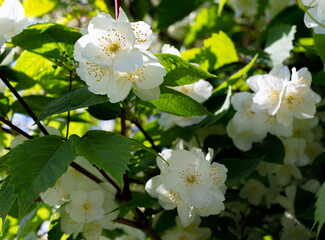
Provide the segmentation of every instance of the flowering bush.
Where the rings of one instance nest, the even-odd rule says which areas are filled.
[[[325,119],[324,113],[325,55],[325,6],[323,0],[218,0],[212,1],[134,0],[130,1],[88,0],[0,0],[0,211],[1,239],[83,239],[87,240],[124,239],[201,239],[281,239],[324,239],[325,207],[325,191],[324,178],[325,164],[323,127]]]

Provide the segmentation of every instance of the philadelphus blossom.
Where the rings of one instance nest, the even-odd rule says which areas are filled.
[[[176,208],[182,224],[185,227],[194,221],[196,215],[203,216],[208,216],[214,214],[219,214],[224,208],[223,202],[225,199],[224,195],[226,188],[224,183],[227,177],[227,170],[224,165],[217,163],[211,163],[213,155],[213,150],[209,148],[209,152],[205,157],[201,149],[193,148],[189,151],[183,150],[166,150],[162,151],[161,155],[166,161],[157,156],[157,164],[161,171],[161,174],[150,179],[146,184],[145,189],[151,196],[159,199],[159,203],[164,209],[169,210]]]
[[[192,84],[182,85],[184,86],[169,87],[180,92],[192,98],[198,102],[201,103],[208,99],[212,95],[213,87],[209,82],[202,79]],[[194,116],[188,117],[178,116],[171,114],[166,113],[162,113],[159,122],[159,124],[163,126],[164,130],[166,130],[176,125],[183,127],[189,126],[200,123],[207,116]],[[181,57],[180,52],[174,47],[168,44],[164,44],[162,48],[162,53],[167,53],[175,55]]]
[[[298,71],[294,68],[292,70],[291,82],[290,79],[290,72],[287,66],[278,65],[273,68],[269,74],[260,75],[254,76],[248,79],[247,82],[250,87],[255,93],[253,98],[252,111],[267,110],[270,115],[275,115],[279,123],[288,126],[292,125],[293,117],[300,119],[308,119],[313,118],[316,112],[315,104],[321,101],[319,96],[313,91],[310,88],[312,78],[310,73],[307,68],[303,68]]]
[[[125,13],[120,9],[119,19],[116,21],[108,14],[101,13],[90,21],[88,28],[88,33],[79,39],[76,43],[74,49],[74,58],[80,63],[77,72],[81,79],[85,81],[88,86],[90,91],[96,94],[106,95],[110,98],[110,102],[118,102],[126,98],[132,87],[136,95],[145,101],[159,98],[160,92],[159,86],[163,81],[163,77],[167,74],[164,68],[158,61],[156,57],[147,50],[150,45],[152,36],[152,32],[149,25],[142,21],[133,23],[130,23]]]
[[[315,33],[320,34],[325,34],[325,27],[324,29],[325,21],[325,2],[322,0],[302,0],[302,3],[308,8],[307,11],[309,13],[305,13],[304,19],[305,25],[309,28],[314,28]],[[313,21],[315,19],[317,22]],[[321,24],[323,25],[321,27],[320,23]]]
[[[11,38],[19,33],[25,28],[27,27],[28,21],[26,17],[25,16],[25,12],[23,7],[21,3],[17,0],[5,0],[2,4],[0,8],[0,47],[7,41],[11,39]]]

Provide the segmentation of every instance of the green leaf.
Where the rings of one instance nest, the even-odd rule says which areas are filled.
[[[258,54],[256,54],[252,60],[243,68],[231,76],[224,82],[216,88],[213,92],[213,94],[214,94],[222,92],[228,88],[228,86],[235,84],[237,80],[246,74],[247,74],[250,69],[251,69],[255,62],[258,57]]]
[[[196,82],[201,79],[211,78],[216,76],[211,74],[196,66],[188,62],[182,58],[172,54],[155,54],[159,59],[161,63],[166,70],[166,75],[164,78],[163,86],[179,86],[189,84]]]
[[[218,163],[223,164],[227,167],[228,171],[227,174],[227,180],[244,178],[250,175],[257,167],[262,159],[263,158],[249,159],[241,159],[231,158],[227,158],[225,159],[221,159],[217,161]]]
[[[205,0],[190,0],[192,1],[184,0],[180,0],[176,1],[170,0],[161,0],[159,5],[157,8],[157,28],[160,29],[167,29],[168,26],[176,22],[177,21],[181,20],[185,17],[191,12],[201,5]]]
[[[219,2],[218,15],[220,16],[222,12],[223,8],[227,1],[228,0],[220,0]]]
[[[42,86],[43,89],[48,93],[55,95],[59,95],[65,92],[69,89],[69,79],[68,72],[64,69],[60,67],[56,69],[52,68],[53,62],[45,58],[40,55],[32,53],[33,52],[24,51],[20,56],[15,64],[14,69],[21,72],[24,72],[27,76],[35,81]],[[73,90],[80,83],[73,81],[72,86]]]
[[[325,65],[325,35],[323,34],[314,34],[314,40],[316,49],[322,60]]]
[[[122,187],[123,183],[123,175],[128,168],[127,165],[129,162],[129,160],[132,156],[132,152],[136,151],[133,141],[125,137],[115,133],[95,130],[96,131],[89,131],[81,138],[76,135],[72,135],[70,138],[78,153],[78,155],[85,157],[91,164],[95,164],[98,168],[102,169],[115,178]]]
[[[318,236],[325,222],[325,184],[324,182],[317,194],[316,208],[315,213],[315,224],[318,223],[317,232],[317,236]]]
[[[132,192],[132,199],[126,203],[121,205],[118,209],[126,209],[124,208],[130,209],[138,207],[149,208],[159,209],[160,207],[159,203],[158,203],[157,199],[151,197],[151,196],[146,193],[136,192]]]
[[[33,210],[23,217],[23,218],[20,222],[17,234],[17,239],[20,239],[20,236],[22,232],[28,223],[34,216],[37,211],[41,206],[41,204],[38,204]]]
[[[190,50],[190,54],[185,52],[186,59],[192,62],[199,63],[204,70],[211,71],[215,70],[227,64],[233,63],[238,61],[238,56],[233,42],[223,31],[219,31],[219,33],[213,33],[211,37],[205,40],[203,44],[203,48],[199,49],[194,49],[196,48]]]
[[[23,215],[30,205],[38,195],[54,185],[56,181],[62,174],[66,172],[70,163],[75,159],[76,155],[75,149],[73,147],[70,142],[64,142],[62,138],[58,136],[51,135],[51,136],[38,137],[24,142],[11,150],[9,160],[5,163],[9,168],[10,182],[8,183],[14,187],[14,193],[18,195],[20,210],[20,215]]]
[[[269,134],[267,136],[262,142],[253,144],[253,148],[250,151],[246,152],[246,156],[247,155],[254,158],[263,157],[263,161],[272,163],[283,164],[283,162],[285,154],[285,150],[282,141],[277,137],[273,135]]]
[[[282,64],[284,60],[290,57],[290,52],[293,48],[293,42],[296,31],[296,27],[294,24],[293,26],[289,25],[279,25],[270,29],[269,32],[266,42],[266,47],[264,51],[269,54],[272,61],[273,66],[280,64]]]
[[[101,103],[107,102],[108,100],[107,96],[100,95],[96,95],[88,91],[88,87],[84,86],[86,87],[79,88],[72,91],[66,94],[59,98],[55,99],[45,106],[40,115],[38,119],[38,122],[52,115],[61,113],[73,110],[90,106]]]
[[[29,76],[23,71],[21,71],[18,69],[13,69],[8,66],[0,66],[0,71],[11,83],[15,88],[17,91],[22,90],[30,88],[34,86],[36,82]]]
[[[93,116],[98,119],[103,120],[109,120],[114,119],[119,116],[120,116],[120,107],[119,103],[104,102],[104,103],[97,104],[89,107],[87,111]]]
[[[26,29],[23,30],[23,32],[12,38],[12,43],[17,46],[34,53],[39,54],[47,58],[59,58],[62,52],[66,52],[72,57],[75,42],[82,36],[76,29],[53,23],[41,23],[30,26]]]
[[[39,17],[53,10],[56,6],[58,2],[55,0],[24,0],[23,2],[23,6],[25,10],[26,17]]]
[[[46,97],[41,95],[31,95],[29,96],[23,97],[24,100],[27,104],[33,111],[36,116],[39,116],[41,112],[45,105],[47,105],[51,100],[52,102],[53,98]],[[19,101],[17,101],[12,104],[12,106],[13,112],[28,115],[24,107],[23,108]]]
[[[13,186],[9,185],[9,178],[10,180],[9,176],[2,184],[0,191],[0,213],[2,220],[2,231],[5,225],[5,220],[8,214],[13,201],[14,201],[16,197],[14,194],[14,190]]]
[[[201,10],[196,16],[194,24],[191,25],[188,33],[185,38],[184,43],[185,45],[189,45],[193,43],[198,39],[206,36],[210,36],[212,32],[216,32],[221,30],[224,31],[229,31],[235,23],[234,19],[232,14],[226,13],[221,16],[218,12],[222,4],[219,4],[219,8],[215,5],[210,6]],[[225,0],[222,1],[225,2]]]
[[[160,111],[181,116],[199,116],[206,115],[210,114],[206,108],[201,104],[184,94],[175,90],[165,87],[161,87],[161,93],[159,99],[150,101],[150,102],[139,101],[142,105],[159,110]]]

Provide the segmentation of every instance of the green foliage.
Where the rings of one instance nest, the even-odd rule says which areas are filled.
[[[53,10],[57,5],[57,1],[55,0],[25,0],[23,1],[23,5],[27,17],[39,17]]]
[[[32,87],[35,85],[35,81],[23,71],[22,71],[18,69],[13,69],[7,66],[0,66],[0,71],[12,84],[15,88],[15,89],[20,90],[27,89]]]
[[[321,58],[324,64],[325,64],[325,38],[324,34],[314,34],[315,48],[316,46],[317,51]]]
[[[164,87],[161,87],[161,93],[159,99],[150,101],[151,102],[139,102],[145,106],[153,108],[163,112],[169,113],[181,116],[200,116],[210,114],[206,108],[199,103],[193,99],[182,93],[172,89]]]
[[[317,232],[317,234],[318,236],[325,222],[325,184],[324,182],[317,194],[316,208],[315,213],[315,223],[318,223]]]
[[[42,96],[44,95],[32,95],[24,97],[23,96],[24,101],[30,106],[36,116],[39,116],[41,112],[45,105],[47,105],[51,100],[52,102],[53,98]],[[19,102],[20,101],[17,101],[12,104],[12,108],[15,113],[19,113],[27,115],[29,114],[26,111]]]
[[[9,168],[10,181],[8,183],[14,187],[14,194],[17,194],[19,200],[20,212],[20,217],[24,214],[30,205],[38,195],[39,193],[43,192],[54,185],[56,181],[61,175],[67,171],[68,165],[76,158],[76,153],[70,142],[64,142],[62,138],[57,136],[52,135],[32,139],[24,142],[11,150],[10,159],[5,163]]]
[[[234,44],[230,38],[223,32],[219,30],[219,33],[213,33],[211,37],[205,40],[201,49],[193,48],[189,51],[185,51],[182,55],[184,58],[192,62],[199,63],[202,68],[208,71],[212,71],[217,69],[227,64],[233,63],[238,61],[238,56]]]
[[[88,87],[84,87],[77,89],[66,94],[60,97],[55,99],[45,106],[42,111],[38,119],[38,121],[40,121],[52,115],[61,113],[73,110],[90,106],[95,105],[101,103],[107,102],[108,100],[107,96],[97,95],[94,94],[89,91],[88,92]]]
[[[67,52],[72,58],[73,54],[73,50],[75,42],[82,36],[76,29],[65,26],[59,24],[51,23],[41,23],[30,26],[21,33],[13,38],[12,39],[13,44],[31,52],[41,55],[44,57],[51,59],[59,58],[62,52]],[[30,41],[31,38],[34,41]]]
[[[98,119],[103,120],[109,120],[114,119],[120,115],[120,105],[117,103],[111,103],[107,101],[108,102],[101,103],[94,105],[90,106],[88,109],[88,111],[90,114]]]
[[[2,220],[2,228],[4,228],[4,226],[5,220],[8,214],[13,201],[16,198],[14,194],[14,190],[13,186],[9,185],[10,178],[8,177],[1,186],[0,193],[0,213]]]
[[[120,135],[111,132],[99,131],[89,131],[81,138],[73,134],[70,138],[79,155],[84,157],[91,163],[96,165],[100,169],[102,169],[114,177],[122,187],[123,183],[123,175],[128,168],[127,165],[129,162],[129,160],[132,156],[131,152],[136,150],[132,141],[129,139]]]
[[[164,83],[161,85],[168,86],[179,86],[193,83],[201,79],[211,78],[215,76],[190,63],[179,57],[175,55],[169,54],[155,54],[159,59],[161,63],[166,69],[166,75],[164,78]]]
[[[231,158],[227,158],[225,159],[221,159],[217,161],[218,163],[223,164],[227,167],[228,170],[227,175],[227,180],[238,179],[244,178],[250,175],[257,167],[262,160],[262,158],[250,159],[241,159]]]
[[[151,197],[146,193],[136,192],[132,192],[132,199],[128,202],[123,204],[118,208],[121,209],[131,209],[137,207],[149,208],[158,209],[160,208],[160,204],[159,206],[157,199]]]
[[[162,0],[157,8],[157,28],[160,29],[165,29],[170,25],[182,19],[202,4],[205,0],[194,0],[190,1],[186,0],[180,0],[176,1],[170,0]]]

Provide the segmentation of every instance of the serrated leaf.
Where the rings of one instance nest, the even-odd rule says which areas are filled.
[[[69,165],[76,157],[76,152],[70,142],[64,142],[62,138],[58,136],[51,135],[51,136],[38,137],[24,142],[11,150],[9,160],[5,163],[9,168],[10,182],[8,183],[14,187],[14,193],[18,195],[20,210],[20,215],[23,215],[35,198],[42,192],[53,186],[58,178],[67,171]]]
[[[272,61],[273,66],[280,64],[282,64],[284,60],[288,58],[290,56],[290,52],[293,48],[293,42],[296,31],[296,27],[294,24],[293,26],[287,25],[280,25],[270,29],[266,42],[266,47],[264,51],[269,54]]]
[[[207,72],[200,68],[188,62],[182,58],[178,56],[171,54],[155,54],[159,59],[162,64],[166,70],[166,75],[164,78],[163,86],[179,86],[189,84],[196,82],[201,79],[211,78],[216,76]]]
[[[315,224],[318,223],[317,232],[317,238],[325,222],[325,183],[323,183],[321,187],[316,196],[317,196],[316,205],[315,203],[316,208],[315,213]]]
[[[165,87],[161,87],[161,93],[159,99],[148,102],[140,101],[141,104],[148,107],[156,109],[160,111],[181,116],[185,116],[187,117],[192,116],[196,116],[209,115],[210,114],[206,108],[201,104],[184,94],[175,90]]]
[[[20,222],[17,234],[17,239],[20,239],[20,236],[22,232],[26,226],[27,224],[33,217],[39,208],[40,208],[41,204],[39,204],[34,208],[36,209],[34,209],[23,217],[23,218]]]
[[[101,103],[107,102],[108,100],[107,96],[100,95],[96,95],[92,93],[88,90],[88,87],[81,87],[83,88],[76,89],[52,101],[47,105],[45,106],[40,115],[37,121],[38,122],[46,118],[55,114],[57,114],[90,106],[95,105]]]
[[[228,171],[227,174],[227,178],[228,180],[235,179],[239,179],[244,178],[250,175],[257,167],[262,159],[263,158],[249,159],[241,159],[231,158],[227,158],[225,159],[221,159],[217,161],[218,163],[223,164],[227,167]]]
[[[55,0],[24,0],[23,2],[23,6],[25,10],[26,17],[39,17],[53,10],[56,6],[58,2]]]
[[[109,120],[114,119],[120,115],[120,105],[117,103],[106,102],[98,104],[89,107],[87,111],[93,116],[98,119],[103,120]]]
[[[254,143],[252,148],[250,151],[246,152],[246,156],[247,155],[254,158],[263,157],[263,161],[272,163],[283,164],[285,153],[285,149],[283,144],[281,140],[277,137],[273,135],[269,134],[267,136],[262,142],[258,143]]]
[[[7,178],[4,183],[3,182],[0,191],[0,215],[2,219],[2,229],[4,226],[5,220],[8,214],[13,201],[16,197],[14,194],[14,190],[13,186],[9,185],[9,178]]]
[[[30,26],[21,33],[12,38],[12,42],[13,44],[31,52],[38,54],[51,59],[60,57],[61,53],[65,51],[67,53],[72,57],[75,42],[82,36],[76,29],[65,26],[59,24],[51,23],[41,23]]]
[[[123,183],[123,175],[128,168],[127,165],[132,155],[131,153],[136,150],[133,144],[132,140],[118,134],[110,132],[102,131],[98,131],[89,131],[81,138],[76,135],[72,135],[70,138],[78,153],[78,155],[85,157],[91,164],[95,164],[98,168],[102,169],[115,178],[122,187]]]
[[[170,0],[161,0],[159,5],[157,8],[157,23],[158,21],[157,28],[160,29],[167,29],[168,26],[182,19],[188,15],[191,12],[201,5],[205,0],[190,0],[192,1],[184,0],[180,0],[176,1]]]
[[[322,60],[325,65],[325,35],[323,34],[314,34],[314,40],[316,49]]]

